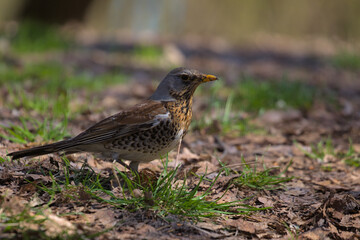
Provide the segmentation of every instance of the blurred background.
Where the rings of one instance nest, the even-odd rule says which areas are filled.
[[[53,3],[43,0],[3,0],[1,4],[0,17],[1,21],[32,19],[52,24],[66,24],[72,22],[78,22],[102,32],[110,32],[117,31],[134,36],[147,34],[152,37],[169,36],[176,38],[188,35],[195,35],[205,37],[223,38],[233,43],[245,40],[249,41],[259,34],[277,34],[300,38],[314,37],[329,38],[334,40],[357,41],[360,33],[357,14],[360,6],[360,2],[351,0],[346,2],[331,0],[321,0],[314,2],[309,0],[301,1],[272,0],[266,2],[258,0],[253,1],[249,0],[235,1],[225,0],[220,3],[215,0],[184,1],[178,0],[152,0],[148,1],[142,0],[80,0],[75,2],[68,0]]]

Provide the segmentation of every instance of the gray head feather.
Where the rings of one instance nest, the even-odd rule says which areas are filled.
[[[179,68],[173,69],[172,71],[167,74],[167,75],[161,82],[154,93],[153,94],[149,99],[159,101],[176,101],[176,100],[170,93],[171,90],[176,91],[181,91],[186,86],[184,82],[182,81],[181,76],[182,74],[193,75],[197,75],[201,73],[196,70],[188,69],[181,67]]]

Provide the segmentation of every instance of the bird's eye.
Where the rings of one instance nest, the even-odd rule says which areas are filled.
[[[185,74],[182,74],[181,76],[182,80],[188,80],[189,78],[189,76]]]

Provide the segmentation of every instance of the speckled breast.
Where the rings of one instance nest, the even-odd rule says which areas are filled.
[[[178,144],[183,135],[184,131],[176,124],[174,124],[169,118],[163,120],[156,126],[150,129],[142,131],[137,132],[133,134],[120,138],[116,139],[109,143],[104,146],[112,152],[119,154],[119,157],[126,160],[143,161],[151,161],[151,160],[164,157],[167,153],[175,148]]]

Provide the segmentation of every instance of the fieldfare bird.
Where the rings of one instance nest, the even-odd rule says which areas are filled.
[[[83,132],[73,138],[50,144],[10,153],[8,155],[13,159],[17,159],[28,156],[33,157],[52,153],[69,154],[81,152],[89,152],[96,153],[107,159],[115,159],[127,167],[137,172],[139,163],[142,162],[148,162],[162,157],[181,143],[181,140],[186,133],[190,124],[192,117],[192,106],[194,90],[202,83],[216,80],[217,76],[203,74],[196,70],[184,68],[176,68],[167,74],[151,97],[147,100],[127,110],[122,111],[95,124]],[[123,159],[131,161],[130,166],[125,165],[122,161]]]

